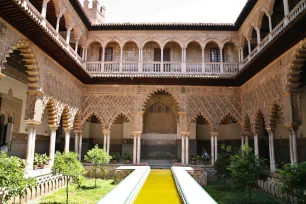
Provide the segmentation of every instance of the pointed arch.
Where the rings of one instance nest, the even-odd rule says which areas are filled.
[[[47,101],[45,109],[47,110],[48,114],[48,125],[51,126],[56,126],[58,123],[58,119],[57,117],[58,115],[55,102],[53,98],[49,98],[49,100]]]
[[[199,118],[197,117],[202,117],[206,120],[208,124],[211,129],[214,129],[213,124],[211,118],[207,117],[207,115],[202,112],[197,115],[192,117],[191,118],[189,125],[190,127],[192,121],[193,122],[197,122],[195,121]]]
[[[159,91],[163,91],[172,96],[177,106],[179,111],[182,111],[181,108],[180,100],[178,96],[173,92],[169,89],[165,88],[158,88],[154,89],[145,96],[144,101],[141,107],[141,110],[145,110],[145,108],[149,99],[151,98],[151,96],[159,92]]]
[[[292,59],[290,64],[287,79],[286,86],[286,90],[288,90],[291,92],[297,91],[300,87],[301,79],[302,68],[305,64],[306,60],[306,55],[303,53],[306,53],[306,38],[300,42],[295,50],[292,55]]]
[[[101,125],[103,129],[103,124],[102,126],[103,122],[102,117],[100,117],[100,116],[97,112],[91,111],[93,112],[90,112],[84,116],[82,117],[81,124],[81,129],[83,129],[85,124],[87,120],[93,116],[94,116],[98,119],[101,124]]]
[[[242,128],[243,132],[250,133],[252,132],[251,124],[250,117],[246,114],[243,119],[243,126],[242,124],[243,130]]]
[[[31,48],[31,47],[28,41],[24,40],[20,40],[10,45],[8,49],[5,53],[5,57],[2,61],[2,65],[7,63],[6,57],[9,57],[11,53],[13,53],[15,50],[20,52],[21,53],[19,54],[23,56],[23,61],[24,65],[26,68],[27,77],[28,81],[28,89],[31,90],[40,90],[41,87],[40,72],[37,59],[36,58],[35,54]]]
[[[73,125],[72,119],[72,115],[71,114],[68,106],[66,105],[63,110],[61,114],[61,116],[63,124],[63,128],[66,129],[72,129]]]
[[[230,38],[225,39],[222,43],[221,47],[223,50],[226,43],[231,43],[236,46],[239,46],[239,40]]]
[[[281,119],[282,117],[282,121],[284,121],[283,118],[283,112],[281,106],[278,102],[273,103],[270,107],[269,116],[268,124],[268,128],[272,129],[270,130],[275,130],[276,128],[276,123],[277,119]],[[277,113],[280,112],[280,114]]]
[[[261,29],[262,25],[263,18],[266,14],[267,18],[269,16],[267,11],[265,10],[267,9],[263,9],[259,12],[255,26],[259,29]]]
[[[86,47],[88,47],[93,43],[95,42],[100,43],[100,44],[103,49],[103,42],[99,39],[95,38],[91,38],[89,39],[88,39],[86,43]]]
[[[111,130],[114,123],[118,118],[119,117],[122,115],[123,116],[127,119],[128,119],[129,122],[133,124],[133,120],[129,115],[124,113],[125,112],[121,112],[119,113],[115,116],[111,118],[109,124],[108,129]]]
[[[261,124],[261,119],[265,120],[264,121],[264,124],[266,124],[266,118],[261,109],[259,109],[254,113],[253,120],[253,125],[252,127],[253,131],[257,133],[258,134],[260,130]]]
[[[81,132],[83,128],[82,129],[82,125],[81,114],[78,112],[77,112],[74,119],[74,131],[77,131]]]
[[[219,125],[223,123],[224,123],[227,118],[231,118],[239,125],[240,125],[241,128],[243,128],[243,125],[240,119],[239,119],[233,114],[229,112],[225,114],[220,118],[220,119],[218,123]]]

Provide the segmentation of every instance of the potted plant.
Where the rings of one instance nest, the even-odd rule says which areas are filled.
[[[50,159],[46,154],[42,154],[41,156],[40,154],[41,160],[40,166],[43,170],[45,167],[45,165],[49,165],[48,164],[50,160]]]
[[[201,162],[201,156],[200,155],[196,155],[196,164],[200,164]]]
[[[33,169],[35,170],[38,169],[39,157],[40,156],[36,153],[35,153],[33,165]]]
[[[33,165],[33,169],[36,170],[38,169],[38,165],[40,164],[40,155],[37,153],[35,153]]]
[[[195,165],[197,160],[197,155],[191,155],[191,164]]]
[[[118,162],[120,159],[120,154],[118,153],[113,153],[111,154],[112,160],[112,161],[114,164],[118,163]]]
[[[126,164],[127,164],[131,163],[132,157],[132,155],[128,153],[125,153],[123,157],[123,159],[124,159]]]

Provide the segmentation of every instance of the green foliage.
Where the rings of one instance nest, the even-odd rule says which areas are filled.
[[[201,159],[201,156],[197,155],[191,155],[191,159],[192,161],[196,161]]]
[[[230,165],[228,169],[230,170],[232,179],[233,179],[235,183],[237,188],[243,191],[248,187],[249,192],[250,204],[251,202],[251,188],[256,188],[258,180],[262,180],[264,181],[268,178],[269,174],[269,172],[268,168],[265,164],[264,160],[258,157],[252,152],[252,148],[246,145],[245,144],[242,148],[240,153],[235,155],[231,157],[231,161]]]
[[[118,160],[116,161],[120,160],[121,157],[119,153],[111,153],[112,160]]]
[[[132,154],[128,153],[126,153],[123,155],[123,159],[127,162],[125,163],[128,163],[128,161],[132,160],[133,156],[132,158]]]
[[[231,156],[233,155],[232,150],[232,149],[231,145],[228,145],[222,144],[220,149],[220,153],[218,155],[217,160],[215,164],[215,168],[217,172],[218,176],[222,177],[223,178],[228,178],[230,175],[230,171],[228,168],[230,164],[231,160]]]
[[[281,171],[281,184],[282,182],[281,189],[282,193],[286,196],[283,197],[288,200],[286,201],[289,203],[292,197],[297,199],[292,199],[292,201],[296,201],[298,203],[306,203],[306,162],[302,163],[295,164],[291,165],[291,164],[286,165],[283,171]]]
[[[47,165],[50,160],[50,158],[46,155],[48,154],[41,154],[35,153],[34,160],[34,165],[45,164]]]
[[[208,185],[204,187],[204,188],[215,201],[219,204],[243,204],[248,203],[249,199],[248,195],[244,192],[238,190],[234,188],[234,187],[230,182],[228,183],[224,183],[222,178],[219,180],[213,182],[209,182]],[[254,188],[252,195],[252,199],[253,203],[260,204],[278,204],[282,203],[276,198],[259,190],[255,189]]]
[[[92,204],[96,203],[116,186],[112,184],[114,180],[107,180],[97,179],[97,188],[93,187],[94,183],[94,179],[87,179],[83,182],[81,187],[79,187],[75,184],[70,185],[69,192],[72,195],[69,200],[69,203],[82,204]],[[59,190],[51,194],[43,196],[39,201],[39,203],[43,203],[47,204],[54,203],[52,204],[59,203],[65,203],[66,201],[66,194],[65,189],[59,189]]]
[[[86,161],[90,162],[94,164],[94,169],[95,179],[96,181],[97,169],[98,168],[102,168],[102,165],[109,163],[109,162],[112,157],[107,155],[107,154],[104,150],[99,148],[98,145],[95,145],[95,147],[87,152],[85,156],[85,161]],[[96,188],[96,183],[95,186]]]
[[[83,176],[86,172],[82,164],[78,159],[78,154],[73,152],[63,153],[57,152],[55,158],[54,164],[52,168],[52,172],[54,175],[59,174],[61,174],[68,177],[66,187],[66,193],[67,197],[66,201],[68,204],[68,190],[69,182],[72,178],[72,182],[77,184],[80,187],[85,178],[84,176]]]
[[[24,193],[26,188],[28,187],[32,187],[36,185],[36,183],[35,179],[31,178],[25,178],[23,172],[24,166],[25,168],[24,163],[20,158],[7,156],[6,154],[1,152],[0,155],[0,187],[1,191],[0,200],[1,203],[5,203],[9,201],[12,197],[18,196],[22,196]],[[1,193],[6,192],[3,194]]]

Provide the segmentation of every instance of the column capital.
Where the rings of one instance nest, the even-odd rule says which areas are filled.
[[[288,128],[290,131],[296,131],[298,128],[298,126],[293,124],[294,123],[288,123],[284,124],[284,127]]]
[[[181,132],[181,136],[184,137],[189,137],[190,133],[191,132]]]
[[[218,132],[211,132],[211,134],[210,132],[211,136],[218,136]]]
[[[50,130],[52,131],[56,131],[58,129],[58,125],[49,125]]]
[[[111,130],[107,129],[104,129],[106,130],[103,130],[103,134],[106,135],[110,135]]]
[[[29,128],[33,128],[36,129],[39,124],[40,126],[41,122],[40,121],[32,120],[27,120],[25,121],[27,125]]]
[[[73,128],[64,128],[65,133],[70,133],[72,129]]]
[[[266,129],[269,134],[273,134],[274,133],[274,129],[270,128],[266,128]]]
[[[141,137],[142,133],[141,131],[136,131],[132,133],[133,135],[133,136],[137,137]]]

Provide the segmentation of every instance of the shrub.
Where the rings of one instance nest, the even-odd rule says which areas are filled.
[[[249,194],[249,199],[250,203],[252,203],[251,196],[251,188],[256,188],[257,186],[258,180],[262,180],[264,181],[268,178],[269,174],[269,172],[268,168],[265,164],[264,160],[258,157],[252,152],[252,148],[246,145],[244,145],[241,150],[240,153],[231,157],[229,169],[232,177],[235,183],[237,188],[243,191],[247,188],[248,188]]]
[[[217,172],[218,176],[222,177],[223,178],[228,178],[230,175],[230,171],[228,168],[230,164],[230,160],[232,155],[232,147],[229,145],[222,144],[220,150],[220,154],[219,152],[217,160],[215,164],[215,168]]]
[[[291,165],[291,164],[286,165],[283,171],[281,171],[281,191],[284,195],[284,198],[288,200],[287,201],[289,204],[291,199],[293,203],[294,202],[297,201],[297,203],[306,203],[306,162],[295,164]]]
[[[99,168],[103,170],[105,169],[102,169],[102,165],[105,164],[109,163],[109,162],[112,157],[107,155],[107,154],[104,150],[99,148],[97,144],[95,147],[87,152],[85,156],[85,161],[86,161],[90,162],[94,164],[94,168],[95,182],[95,189],[96,187],[96,181],[97,169]]]
[[[5,203],[9,201],[12,197],[21,196],[24,194],[26,188],[30,187],[30,188],[36,185],[36,183],[35,179],[31,178],[25,178],[24,175],[23,171],[24,167],[24,162],[19,158],[6,156],[8,155],[4,153],[0,153],[0,186],[1,192],[0,197],[1,201],[0,203]]]
[[[55,158],[54,164],[52,168],[52,173],[55,175],[60,174],[68,177],[66,187],[66,201],[68,204],[68,194],[69,182],[71,181],[77,184],[79,188],[86,177],[82,176],[85,174],[85,170],[82,164],[78,159],[78,154],[73,152],[63,153],[57,152]]]

